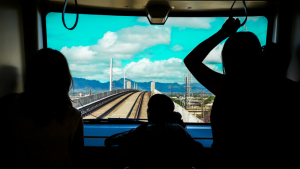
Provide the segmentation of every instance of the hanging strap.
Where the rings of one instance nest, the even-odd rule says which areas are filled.
[[[68,0],[65,0],[63,11],[62,16],[62,20],[64,25],[66,29],[71,30],[72,30],[77,26],[79,14],[78,13],[78,9],[77,0],[75,0],[76,12],[77,16],[76,14],[76,20],[74,26],[71,28],[69,28],[66,26],[64,17],[67,4]]]
[[[246,23],[247,19],[247,7],[245,1],[246,0],[243,0],[243,4],[245,12],[246,17],[244,21],[240,26],[240,27],[244,25]],[[232,11],[232,9],[236,1],[237,0],[235,0],[231,7],[230,12],[229,18],[233,18]]]

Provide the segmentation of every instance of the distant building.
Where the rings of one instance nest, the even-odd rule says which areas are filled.
[[[151,90],[152,92],[155,88],[155,82],[151,82]]]
[[[204,105],[207,106],[209,107],[213,105],[213,102],[211,102]]]
[[[80,93],[76,95],[79,96],[81,97],[86,95],[81,93]]]
[[[127,83],[127,89],[131,89],[131,82],[129,80]]]

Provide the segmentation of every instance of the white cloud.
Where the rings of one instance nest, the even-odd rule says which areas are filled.
[[[95,64],[69,64],[69,67],[72,74],[72,76],[77,77],[85,77],[91,74],[99,74],[105,72],[103,71],[110,68],[104,63],[97,63]]]
[[[170,49],[173,51],[179,51],[183,50],[183,47],[180,45],[175,45]]]
[[[113,60],[113,67],[122,67],[122,62],[119,60]]]
[[[106,65],[101,64],[79,65],[73,64],[69,66],[73,77],[78,77],[87,79],[92,80],[100,80],[101,82],[105,82],[109,81],[110,75],[110,68]],[[123,77],[123,69],[113,67],[113,78],[114,80],[118,79],[117,80]],[[103,80],[104,79],[106,80]]]
[[[136,62],[132,62],[125,67],[126,71],[126,76],[129,76],[129,80],[130,79],[141,82],[155,81],[162,82],[167,82],[182,81],[184,77],[184,72],[187,72],[187,69],[183,63],[184,62],[180,59],[176,58],[171,58],[167,60],[155,61],[151,61],[148,59],[144,58]]]
[[[61,52],[73,63],[87,63],[93,61],[109,61],[110,58],[119,59],[131,59],[135,54],[148,48],[160,44],[169,44],[171,40],[170,38],[171,32],[170,28],[164,28],[156,26],[145,26],[147,27],[139,26],[132,26],[134,27],[124,28],[115,32],[106,32],[102,38],[98,40],[97,44],[90,46],[74,46],[70,48],[66,47],[61,48]]]
[[[171,31],[170,28],[165,28],[154,26],[148,26],[144,27],[140,26],[133,26],[135,27],[124,28],[118,31],[114,32],[109,31],[105,33],[103,37],[99,39],[97,44],[89,46],[74,46],[70,48],[66,47],[66,46],[61,49],[61,51],[66,57],[69,63],[71,72],[73,77],[82,77],[88,79],[109,79],[109,68],[110,58],[114,58],[113,67],[114,74],[123,74],[123,70],[122,70],[117,67],[122,67],[122,63],[120,60],[132,59],[135,54],[146,49],[159,44],[169,44],[171,39],[170,38]]]
[[[63,53],[70,62],[75,63],[89,63],[97,58],[95,56],[96,52],[95,51],[91,51],[89,46],[84,47],[84,46],[73,47],[69,48],[65,46],[61,49],[61,53]]]
[[[219,67],[214,64],[205,64],[206,66],[215,71],[219,73],[223,74],[223,70],[219,69]]]
[[[171,26],[183,28],[187,28],[202,29],[210,29],[211,27],[211,22],[215,21],[215,18],[213,17],[176,17],[169,17],[166,22],[165,25],[166,26]],[[145,22],[149,23],[148,19],[145,17],[139,17],[137,21],[140,22]]]
[[[208,63],[222,63],[221,56],[221,54],[224,44],[225,43],[221,44],[220,44],[215,47],[208,55],[204,60],[203,63],[207,64]]]
[[[143,50],[150,47],[154,46],[158,44],[169,44],[170,42],[170,37],[171,31],[169,28],[165,28],[154,26],[149,26],[145,27],[141,26],[133,26],[135,27],[124,28],[116,32],[109,32],[105,33],[103,38],[99,40],[97,44],[90,47],[92,49],[98,52],[116,53],[121,54],[133,54]]]
[[[252,17],[248,17],[247,20],[251,20],[255,22],[260,18],[263,16],[250,16]]]

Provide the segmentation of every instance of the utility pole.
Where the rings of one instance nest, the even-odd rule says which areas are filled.
[[[188,70],[187,77],[187,90],[188,88],[187,93],[189,98],[191,98],[192,91],[191,80],[191,74]]]
[[[110,67],[110,91],[112,91],[112,77],[113,71],[112,73],[113,67],[113,58],[111,58]]]
[[[114,82],[112,82],[112,90],[114,90]]]
[[[186,77],[186,87],[187,97],[191,99],[192,93],[191,78],[191,74],[188,70],[187,74],[184,75],[188,75]],[[190,101],[189,102],[190,104]]]
[[[201,90],[201,95],[202,105],[202,109],[203,119],[204,121],[204,113],[203,109],[204,105],[203,94],[203,90]]]
[[[185,109],[187,109],[187,76],[185,79]]]

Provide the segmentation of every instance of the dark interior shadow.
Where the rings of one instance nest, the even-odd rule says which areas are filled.
[[[4,96],[5,95],[9,94],[15,91],[17,84],[17,68],[13,66],[7,65],[3,65],[1,66],[0,67],[0,97]]]
[[[297,63],[295,64],[300,65],[300,45],[299,45],[296,53]],[[298,84],[298,90],[300,87],[300,78],[299,77],[297,82]],[[299,73],[298,71],[297,73]]]

